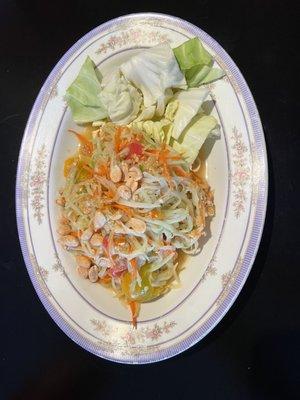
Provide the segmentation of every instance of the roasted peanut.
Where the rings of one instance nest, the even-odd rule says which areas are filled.
[[[91,265],[91,261],[87,256],[83,255],[77,255],[76,257],[76,261],[79,267],[80,267],[84,268],[89,269]]]
[[[132,193],[136,191],[134,190],[137,190],[138,186],[138,181],[134,181],[133,179],[128,179],[127,183],[126,181],[126,186],[130,188]]]
[[[112,164],[110,168],[110,179],[115,183],[117,183],[121,181],[122,177],[122,171],[120,167],[116,164]]]
[[[77,272],[82,278],[87,279],[88,277],[88,272],[89,272],[87,268],[85,268],[78,266],[77,268]]]
[[[101,235],[102,234],[96,233],[94,233],[90,240],[90,244],[95,247],[100,247],[102,245],[103,239]]]
[[[71,235],[66,235],[61,238],[61,242],[64,247],[75,248],[79,245],[79,241],[75,236]]]
[[[67,235],[72,231],[70,226],[67,224],[62,224],[58,227],[57,231],[60,235],[65,236],[63,235]]]
[[[122,161],[121,166],[122,171],[124,175],[124,180],[126,181],[128,178],[129,169],[128,164],[124,161]]]
[[[90,281],[94,283],[97,282],[98,278],[99,269],[98,268],[96,265],[94,265],[89,269],[88,273],[88,277]]]
[[[60,197],[56,199],[56,203],[61,206],[64,206],[66,202],[64,197],[60,196],[62,197]]]
[[[137,166],[133,166],[129,168],[128,177],[128,178],[133,180],[134,181],[138,181],[142,179],[143,178],[143,174],[139,167]]]

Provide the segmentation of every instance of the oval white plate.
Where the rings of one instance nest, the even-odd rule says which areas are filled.
[[[225,314],[239,293],[249,273],[257,251],[263,227],[267,200],[267,164],[264,137],[258,113],[250,91],[238,68],[220,45],[200,29],[178,18],[159,14],[148,13],[124,16],[110,21],[98,27],[83,37],[65,54],[52,71],[42,88],[33,107],[25,132],[19,158],[16,194],[18,228],[23,254],[30,277],[37,293],[48,312],[65,333],[82,347],[101,357],[122,363],[149,363],[172,357],[188,348],[205,336]],[[215,191],[216,216],[210,225],[210,230],[199,256],[189,258],[181,275],[182,286],[156,301],[142,306],[137,331],[132,328],[128,311],[105,289],[76,276],[73,259],[58,246],[55,228],[58,211],[55,202],[58,190],[63,184],[62,168],[64,159],[74,151],[76,145],[73,137],[65,132],[73,125],[70,113],[65,104],[64,95],[66,89],[74,79],[87,55],[93,59],[102,71],[107,71],[141,49],[166,41],[175,46],[194,36],[199,36],[216,61],[226,72],[226,77],[210,85],[212,97],[217,103],[214,112],[222,127],[222,138],[214,144],[207,158],[209,183]]]

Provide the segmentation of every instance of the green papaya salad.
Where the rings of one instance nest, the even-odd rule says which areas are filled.
[[[221,135],[218,121],[209,112],[205,105],[209,98],[209,83],[223,77],[225,73],[215,65],[214,59],[198,38],[192,38],[173,50],[167,42],[139,52],[103,76],[92,60],[87,57],[74,81],[67,90],[65,97],[77,128],[69,131],[78,139],[78,149],[74,155],[65,160],[64,167],[65,184],[57,199],[61,215],[58,224],[59,241],[63,247],[74,255],[77,271],[80,277],[109,288],[130,309],[132,322],[136,326],[141,304],[158,298],[180,284],[179,273],[182,267],[181,254],[195,255],[200,251],[199,240],[206,235],[208,220],[216,214],[213,193],[204,175],[199,173],[202,168],[199,152],[207,138],[217,138]]]

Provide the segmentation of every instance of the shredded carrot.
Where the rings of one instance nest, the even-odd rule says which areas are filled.
[[[146,153],[155,154],[153,155],[158,155],[160,151],[159,149],[148,149],[144,152]]]
[[[88,172],[93,176],[94,172],[92,168],[85,164],[83,164],[82,167],[84,169]]]
[[[138,265],[137,260],[135,257],[134,259],[130,260],[130,262],[132,269],[132,277],[135,278],[137,274]]]
[[[160,216],[161,213],[157,210],[153,210],[149,212],[150,219],[151,218],[160,218],[161,214]]]
[[[178,166],[173,166],[172,168],[177,175],[183,177],[189,177],[191,176],[190,173],[186,172],[182,167]]]
[[[109,199],[113,199],[115,195],[114,191],[113,193],[109,188],[106,193],[106,194]]]
[[[101,192],[99,192],[99,187],[98,185],[93,189],[93,193],[92,197],[95,199],[97,199],[99,196],[101,199]],[[103,205],[102,203],[100,204],[99,205],[100,208],[104,206]]]
[[[169,250],[171,249],[165,250],[163,249],[161,250],[166,256],[169,255],[176,253],[174,250]]]
[[[112,264],[113,265],[114,265],[114,261],[112,256],[111,253],[111,246],[113,246],[114,242],[114,232],[115,231],[111,230],[108,237],[108,245],[107,247],[108,257],[110,260]]]
[[[157,152],[159,153],[154,153],[157,155],[159,163],[160,163],[163,169],[163,174],[165,177],[170,187],[172,187],[171,175],[170,174],[168,163],[169,153],[170,155],[170,150],[166,148],[166,144],[162,144],[162,149]]]
[[[149,156],[153,156],[157,157],[159,162],[163,164],[167,162],[167,160],[180,160],[182,157],[179,155],[172,155],[170,154],[170,150],[167,148],[165,142],[160,149],[148,149],[143,153]]]
[[[79,133],[72,129],[69,129],[68,131],[75,134],[80,143],[80,153],[84,155],[90,156],[92,154],[93,150],[93,145],[91,141],[87,139],[84,135]]]
[[[122,141],[121,142],[119,147],[119,151],[123,150],[124,148],[128,146],[130,142],[128,140],[124,140]]]
[[[114,261],[112,256],[111,253],[110,249],[110,245],[113,244],[114,234],[112,229],[109,234],[109,235],[104,236],[102,244],[105,255],[111,261],[112,265],[114,265]]]
[[[113,199],[115,196],[115,192],[109,188],[107,187],[106,186],[104,191],[103,189],[102,195],[103,193],[103,197],[105,197],[109,199]]]
[[[158,156],[156,155],[158,154],[156,150],[155,152],[149,151],[152,149],[148,149],[144,151],[144,155],[151,156]]]
[[[137,327],[137,321],[138,307],[138,303],[134,301],[130,301],[129,303],[130,311],[131,309],[132,319],[132,323],[134,328],[136,329]]]
[[[115,203],[115,204],[110,205],[114,208],[116,208],[121,210],[125,213],[130,217],[134,216],[133,215],[133,210],[129,207],[124,205],[118,204]]]
[[[138,264],[137,263],[137,259],[135,258],[133,258],[130,262],[133,268],[137,268]]]
[[[106,177],[108,173],[108,168],[107,164],[104,163],[100,165],[97,168],[97,172],[96,174]]]
[[[126,243],[126,239],[125,235],[118,235],[120,236],[115,236],[114,239],[114,243],[118,245],[121,245]]]
[[[114,148],[116,153],[119,153],[120,150],[121,140],[122,127],[117,127],[115,132],[114,143]]]
[[[109,275],[105,275],[104,277],[100,278],[100,281],[105,284],[108,284],[110,282],[111,278]]]
[[[165,177],[170,187],[172,187],[172,184],[171,177],[167,162],[166,161],[162,164],[163,170],[163,174]]]
[[[78,238],[81,236],[82,231],[80,230],[76,231],[69,232],[71,233],[69,234]]]
[[[125,127],[129,130],[129,132],[133,134],[134,140],[139,141],[141,141],[143,137],[143,134],[140,133],[135,130],[133,130],[129,127]]]

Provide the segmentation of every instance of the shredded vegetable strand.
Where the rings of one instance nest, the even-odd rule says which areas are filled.
[[[65,167],[66,175],[66,182],[60,196],[63,221],[60,225],[61,241],[65,248],[75,255],[81,275],[112,289],[117,297],[128,305],[131,311],[133,324],[136,326],[140,303],[150,301],[164,294],[174,286],[179,285],[179,264],[177,258],[179,250],[192,255],[200,251],[199,240],[205,233],[206,218],[214,214],[213,196],[207,183],[190,170],[189,165],[169,145],[156,143],[145,134],[134,129],[121,127],[108,122],[103,124],[93,136],[84,133],[74,132],[79,142],[79,151]],[[115,178],[111,172],[112,164],[115,166]]]

